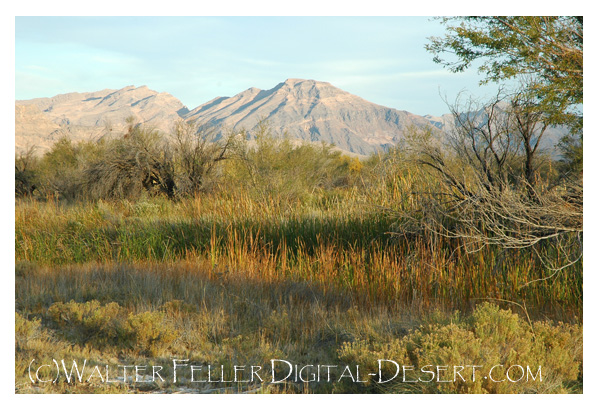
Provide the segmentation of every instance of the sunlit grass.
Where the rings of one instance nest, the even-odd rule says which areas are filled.
[[[575,265],[550,281],[526,284],[547,275],[546,268],[527,250],[503,250],[489,246],[474,254],[466,253],[456,241],[432,236],[416,237],[394,236],[388,233],[396,217],[364,204],[359,197],[344,193],[343,201],[320,198],[311,203],[259,203],[243,196],[213,195],[174,203],[158,199],[132,203],[125,201],[67,205],[19,201],[16,208],[16,250],[17,266],[23,262],[47,266],[89,263],[123,263],[191,261],[211,267],[218,271],[241,271],[260,280],[287,279],[311,281],[325,287],[344,287],[353,292],[366,303],[373,301],[427,305],[441,302],[452,308],[470,307],[475,299],[491,298],[524,301],[537,308],[550,306],[580,314],[582,299],[580,265]]]
[[[157,197],[135,201],[105,201],[70,203],[17,200],[16,205],[16,301],[17,349],[16,368],[17,392],[136,392],[142,390],[169,392],[189,389],[185,384],[159,383],[149,386],[133,385],[78,384],[30,385],[26,370],[31,357],[47,362],[54,358],[92,359],[98,364],[149,363],[167,366],[174,358],[187,358],[200,364],[267,364],[273,358],[286,358],[298,363],[332,363],[368,361],[380,353],[403,355],[408,339],[423,338],[418,327],[451,322],[456,309],[465,315],[486,301],[514,311],[526,327],[528,319],[564,321],[572,325],[538,325],[561,341],[562,352],[536,343],[530,334],[517,341],[520,347],[534,347],[536,354],[529,358],[549,364],[571,361],[572,368],[563,367],[551,384],[502,387],[498,392],[577,392],[581,390],[581,352],[566,348],[577,345],[582,333],[582,286],[581,263],[570,267],[549,281],[525,284],[548,274],[532,252],[485,247],[477,253],[466,253],[458,241],[432,235],[399,236],[389,233],[401,222],[391,210],[417,210],[420,205],[413,193],[418,180],[400,176],[362,191],[354,188],[315,192],[300,199],[254,196],[242,189],[217,192],[175,202]],[[427,384],[385,386],[328,382],[308,385],[245,384],[225,387],[206,384],[195,386],[194,392],[434,392],[441,390],[483,392],[489,385],[439,387]],[[467,344],[458,346],[460,361],[478,361]]]

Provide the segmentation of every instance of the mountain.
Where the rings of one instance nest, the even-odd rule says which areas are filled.
[[[325,141],[351,153],[366,154],[395,145],[403,135],[407,127],[412,124],[422,127],[431,124],[423,117],[375,104],[333,86],[329,83],[310,80],[288,79],[269,90],[251,88],[230,98],[218,97],[196,108],[184,116],[188,120],[220,127],[252,130],[260,119],[265,119],[276,132],[282,133],[286,131],[290,137],[307,141]]]
[[[58,138],[60,126],[52,121],[50,117],[43,113],[41,109],[34,104],[26,105],[21,105],[17,104],[15,107],[15,148],[17,152],[22,151],[34,146],[45,149],[51,147]]]
[[[99,138],[109,130],[116,132],[122,131],[126,126],[126,119],[133,115],[137,122],[148,124],[166,133],[170,132],[173,122],[180,119],[215,126],[219,129],[246,129],[251,133],[260,120],[265,119],[276,133],[286,133],[290,138],[313,142],[322,141],[333,144],[344,151],[359,154],[367,154],[395,145],[410,125],[425,126],[431,123],[426,118],[372,103],[333,86],[329,83],[312,80],[289,79],[268,90],[251,88],[232,97],[218,97],[190,111],[179,100],[167,93],[159,93],[144,86],[139,87],[129,86],[119,90],[105,90],[88,93],[68,93],[49,98],[16,101],[15,112],[16,127],[15,146],[19,151],[35,144],[42,153],[53,145],[62,135],[67,134],[75,141]]]
[[[430,123],[432,125],[438,128],[439,129],[445,129],[448,127],[452,127],[454,123],[453,115],[451,114],[445,114],[441,116],[424,115],[424,119],[425,117]]]
[[[119,90],[105,90],[88,93],[72,93],[15,102],[15,149],[19,151],[35,145],[38,153],[46,151],[63,135],[69,135],[74,141],[98,139],[109,131],[117,134],[125,130],[127,117],[133,116],[136,122],[152,126],[168,135],[175,121],[182,120],[215,126],[217,130],[246,129],[251,135],[260,120],[266,120],[274,131],[281,134],[286,133],[290,138],[302,141],[331,143],[343,151],[359,155],[367,155],[396,145],[411,126],[422,128],[432,125],[445,132],[453,128],[453,117],[448,114],[439,117],[421,116],[375,104],[333,86],[329,83],[312,80],[288,79],[269,90],[250,88],[232,97],[218,97],[191,110],[170,94],[156,92],[145,86],[137,87],[129,86]],[[544,146],[551,150],[564,131],[551,129],[544,139]]]
[[[118,90],[105,90],[88,93],[73,93],[63,94],[50,98],[40,98],[29,100],[17,100],[15,104],[15,148],[19,151],[35,144],[42,152],[53,145],[63,134],[68,134],[74,141],[98,138],[109,130],[119,132],[125,128],[127,118],[133,116],[137,122],[150,124],[162,131],[169,132],[173,122],[189,111],[179,100],[167,93],[159,93],[144,86],[139,87],[129,86]]]

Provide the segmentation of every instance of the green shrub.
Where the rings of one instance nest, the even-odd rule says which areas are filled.
[[[259,200],[270,198],[286,203],[308,200],[316,190],[325,190],[347,185],[360,173],[362,166],[359,160],[343,156],[331,146],[324,143],[320,145],[293,141],[285,134],[281,135],[273,131],[267,122],[261,121],[254,129],[255,139],[251,141],[243,140],[236,141],[233,151],[237,160],[227,165],[226,170],[230,187],[247,186],[251,194]],[[239,134],[244,136],[245,132]]]
[[[164,314],[160,312],[144,312],[136,315],[129,315],[127,322],[127,328],[136,344],[138,348],[141,348],[142,352],[152,357],[156,356],[161,350],[169,345],[177,339],[178,333],[171,327],[167,326],[164,322]]]
[[[95,300],[82,303],[72,301],[65,303],[59,302],[52,305],[48,310],[48,316],[56,328],[69,339],[79,344],[91,344],[99,348],[110,346],[122,349],[132,349],[144,354],[154,356],[167,347],[176,339],[178,335],[171,326],[166,323],[162,312],[144,312],[137,314],[132,314],[115,302],[102,305]]]
[[[71,339],[81,343],[90,343],[100,346],[120,344],[127,339],[127,333],[123,326],[121,318],[124,314],[123,310],[118,304],[113,302],[103,306],[96,299],[85,303],[79,303],[72,301],[65,303],[59,302],[52,305],[48,310],[48,316],[59,329],[66,332]]]
[[[37,319],[29,320],[17,312],[15,315],[15,335],[16,351],[19,351],[27,347],[29,341],[39,338],[42,334],[41,325],[41,320]]]
[[[337,351],[341,360],[365,365],[365,373],[378,373],[378,359],[390,359],[409,368],[405,380],[401,370],[398,377],[377,387],[379,391],[399,393],[557,393],[582,390],[582,330],[581,326],[558,323],[538,322],[530,324],[515,314],[487,302],[478,306],[470,317],[447,324],[428,322],[403,338],[385,343],[360,340],[345,344]],[[396,368],[392,366],[386,372],[392,374],[382,379],[391,378]],[[472,378],[473,368],[467,365],[481,365],[476,370],[476,375]],[[512,366],[510,377],[517,382],[511,382],[505,375]],[[436,370],[435,366],[448,367]]]

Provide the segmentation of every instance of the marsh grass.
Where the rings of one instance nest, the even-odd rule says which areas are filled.
[[[155,154],[166,148],[151,130],[130,127],[129,134],[110,143],[73,144],[65,138],[38,161],[25,164],[29,157],[17,157],[15,220],[15,365],[16,393],[217,392],[296,393],[582,392],[582,259],[555,274],[538,258],[541,254],[557,266],[568,265],[568,251],[548,240],[537,249],[503,249],[488,244],[474,251],[462,239],[444,237],[434,227],[460,225],[452,205],[431,206],[431,198],[449,193],[436,172],[422,167],[409,147],[393,149],[364,161],[344,156],[327,146],[293,145],[261,123],[255,144],[234,140],[206,172],[205,141],[181,145],[172,158],[168,155],[136,156],[132,138]],[[417,369],[428,364],[463,364],[526,363],[549,371],[546,380],[515,384],[422,381],[381,384],[343,379],[306,383],[269,384],[261,381],[228,383],[173,381],[172,359],[187,359],[198,366],[223,366],[224,378],[231,381],[234,365],[268,366],[271,359],[285,359],[297,364],[351,364],[373,373],[377,359],[388,358]],[[132,364],[163,367],[165,380],[138,382],[130,376],[109,385],[97,377],[75,383],[62,376],[54,383],[31,383],[28,371],[33,359],[36,365],[64,360],[91,368]],[[469,182],[475,175],[463,164],[452,161],[453,171]],[[52,379],[50,366],[40,370],[41,379]]]
[[[17,200],[15,220],[16,288],[16,392],[24,392],[444,392],[580,392],[582,388],[582,261],[548,280],[525,284],[550,274],[530,250],[504,250],[488,246],[475,253],[467,253],[459,241],[424,233],[392,235],[403,223],[396,210],[418,214],[424,205],[416,193],[435,184],[424,176],[393,172],[368,184],[305,192],[300,196],[268,195],[243,187],[225,189],[178,201],[146,196],[136,201],[125,200],[76,202]],[[85,383],[30,384],[26,369],[33,358],[46,363],[56,358],[88,360],[90,365],[153,364],[172,369],[172,358],[183,358],[200,365],[224,365],[230,379],[233,365],[253,364],[267,366],[272,358],[287,359],[299,364],[361,364],[370,368],[380,354],[417,366],[424,361],[480,362],[525,360],[553,367],[555,374],[544,383],[503,385],[473,384],[367,384],[339,381],[304,384],[227,384],[174,382],[104,384],[93,381]],[[515,326],[520,336],[501,341],[475,334],[477,329],[499,321]],[[523,353],[520,358],[491,354],[497,345]],[[496,305],[481,309],[486,301]]]
[[[32,264],[51,267],[89,263],[126,263],[191,261],[222,273],[240,271],[261,281],[284,280],[309,281],[323,287],[342,287],[352,291],[362,305],[375,301],[394,304],[418,304],[424,307],[443,303],[449,308],[471,308],[478,299],[491,298],[519,301],[539,310],[562,311],[562,315],[579,315],[582,307],[582,287],[581,264],[574,265],[549,281],[526,283],[548,276],[549,272],[530,250],[505,250],[489,246],[476,253],[466,253],[457,241],[433,236],[392,236],[388,232],[396,217],[369,206],[358,196],[342,192],[343,198],[333,200],[322,197],[313,201],[281,204],[274,199],[265,203],[259,203],[246,196],[213,195],[174,203],[159,199],[132,204],[128,201],[70,205],[22,201],[16,204],[16,244],[17,272]]]
[[[362,306],[347,287],[324,286],[313,282],[271,278],[264,280],[243,272],[217,273],[208,266],[188,260],[169,263],[96,264],[92,263],[39,269],[17,279],[16,353],[17,392],[30,392],[36,388],[48,392],[89,392],[157,390],[161,392],[208,392],[212,390],[234,392],[456,392],[573,392],[581,391],[582,328],[575,324],[555,324],[549,321],[533,323],[534,335],[524,318],[490,304],[479,306],[471,316],[446,310],[372,302]],[[523,361],[541,365],[552,373],[546,383],[510,384],[358,384],[346,381],[278,385],[262,384],[190,384],[188,379],[173,383],[171,370],[164,373],[166,381],[149,384],[103,384],[96,380],[86,383],[28,384],[27,367],[31,357],[46,363],[52,359],[83,362],[86,358],[91,364],[150,364],[172,369],[172,358],[189,359],[191,363],[226,367],[225,379],[232,380],[232,365],[260,365],[267,368],[271,359],[287,359],[299,364],[361,364],[365,371],[373,371],[377,358],[390,358],[405,364],[445,363],[484,364]]]
[[[423,180],[408,175],[383,181],[367,189],[316,190],[299,198],[256,195],[245,189],[219,191],[174,202],[160,197],[124,200],[69,203],[21,199],[16,201],[16,392],[246,392],[564,392],[581,392],[581,350],[566,348],[579,346],[582,327],[582,263],[571,266],[550,280],[523,285],[549,274],[532,252],[485,247],[476,253],[466,253],[457,241],[432,235],[389,235],[390,228],[403,223],[392,210],[418,210],[422,205],[414,194]],[[546,384],[493,387],[486,385],[385,385],[332,382],[275,385],[250,383],[226,385],[161,382],[150,384],[116,384],[84,383],[30,384],[26,369],[32,357],[41,362],[57,358],[89,360],[91,364],[157,364],[169,369],[173,358],[184,358],[199,364],[224,365],[229,371],[234,364],[268,365],[271,358],[284,358],[299,364],[370,363],[377,354],[393,356],[399,361],[478,361],[505,360],[500,356],[486,356],[484,338],[452,347],[456,355],[443,357],[447,343],[436,343],[415,355],[411,345],[456,332],[454,341],[473,332],[472,320],[461,320],[452,328],[448,326],[458,309],[464,319],[486,301],[510,310],[510,314],[490,310],[481,322],[495,321],[498,316],[526,331],[529,318],[550,337],[543,339],[524,333],[518,341],[508,342],[505,349],[533,350],[535,354],[525,358],[555,367],[558,373]],[[547,345],[550,340],[559,341],[560,351]]]

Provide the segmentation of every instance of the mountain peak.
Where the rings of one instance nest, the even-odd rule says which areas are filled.
[[[314,80],[309,80],[294,78],[287,78],[283,83],[283,84],[292,85],[306,81],[310,81],[314,82]]]
[[[408,124],[423,126],[430,124],[426,119],[374,104],[325,82],[308,79],[289,78],[268,90],[249,89],[230,98],[222,98],[203,105],[184,116],[186,120],[201,123],[220,125],[235,129],[244,129],[252,131],[260,119],[267,119],[274,131],[282,134],[286,131],[291,137],[307,141],[323,141],[335,144],[338,148],[359,154],[366,154],[396,144],[399,140]]]
[[[310,87],[317,86],[331,86],[331,84],[327,82],[319,81],[311,79],[310,79],[309,79],[288,78],[282,83],[279,84],[283,85],[287,85],[291,87],[300,86],[304,87],[306,86]]]

